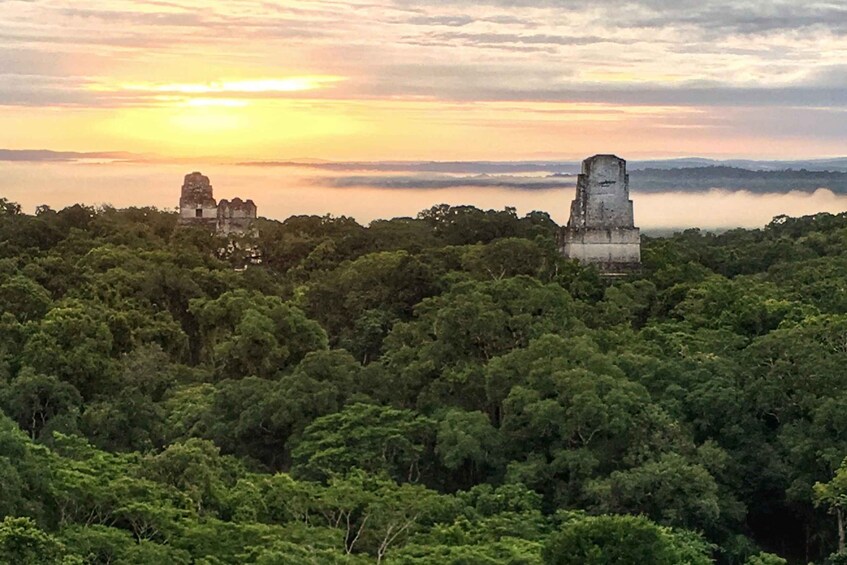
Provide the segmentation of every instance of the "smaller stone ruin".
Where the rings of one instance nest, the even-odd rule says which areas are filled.
[[[629,177],[626,171],[626,161],[614,155],[596,155],[583,161],[582,172],[578,176],[575,199],[572,203],[569,222],[559,233],[559,249],[565,257],[596,265],[601,272],[607,275],[625,274],[640,269],[640,230],[634,226],[633,204],[629,197]]]
[[[220,235],[244,235],[254,232],[253,222],[257,217],[257,208],[253,201],[249,199],[245,201],[237,197],[230,200],[222,199],[218,204],[213,195],[213,188],[208,177],[203,175],[199,172],[194,172],[185,176],[179,203],[180,214],[178,224],[184,226],[198,226],[205,227]]]
[[[238,196],[231,201],[223,199],[219,202],[217,214],[218,220],[217,232],[223,235],[228,235],[232,233],[239,234],[244,234],[251,230],[253,222],[257,216],[257,208],[253,201],[249,199],[243,202]]]

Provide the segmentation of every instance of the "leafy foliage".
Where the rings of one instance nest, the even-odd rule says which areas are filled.
[[[175,214],[151,209],[72,207],[26,215],[16,204],[0,198],[0,560],[12,563],[381,563],[414,564],[669,563],[748,565],[843,562],[847,492],[847,293],[847,214],[778,218],[762,229],[709,234],[695,230],[643,241],[644,271],[623,279],[603,279],[595,270],[560,258],[555,241],[557,227],[546,214],[437,205],[417,216],[360,225],[350,218],[298,216],[282,222],[263,221],[251,246],[261,251],[263,263],[246,268],[237,248],[197,230],[177,229]]]

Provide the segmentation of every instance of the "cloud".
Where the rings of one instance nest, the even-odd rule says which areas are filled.
[[[0,149],[0,161],[13,162],[73,162],[91,159],[122,160],[138,159],[140,156],[125,152],[77,152],[42,150],[20,150]]]
[[[619,107],[657,107],[653,128],[696,128],[725,131],[729,135],[810,136],[830,140],[847,134],[842,108],[847,107],[847,70],[842,59],[847,47],[847,7],[840,2],[780,0],[351,0],[343,2],[332,0],[92,0],[84,3],[4,1],[0,29],[0,106],[107,108],[187,104],[202,93],[125,89],[122,85],[166,85],[247,82],[289,76],[344,76],[344,84],[298,92],[260,91],[204,92],[202,97],[253,103],[278,98],[304,98],[348,103],[441,103],[446,111],[431,113],[432,120],[456,120],[451,104],[522,103],[525,118],[537,104],[605,105],[602,111],[611,120]],[[503,118],[502,131],[515,127],[516,120]],[[527,119],[523,127],[544,127]],[[584,107],[583,118],[595,111]]]
[[[407,19],[406,23],[414,25],[425,26],[435,26],[460,27],[468,25],[474,22],[474,19],[469,16],[463,15],[452,16],[447,15],[443,16],[415,16]]]
[[[17,74],[0,74],[0,105],[15,106],[44,106],[65,105],[69,106],[78,105],[84,106],[97,105],[97,98],[86,93],[84,81],[74,77],[61,77],[57,76]]]
[[[243,81],[217,81],[198,83],[148,84],[143,83],[110,85],[93,82],[84,78],[9,73],[0,75],[0,106],[46,106],[111,108],[124,107],[197,106],[201,105],[242,106],[251,100],[286,99],[313,96],[316,89],[331,88],[333,84],[342,81],[344,77],[326,76],[305,76],[266,78]]]
[[[671,25],[684,25],[719,34],[724,34],[728,32],[749,35],[758,35],[776,32],[788,31],[795,32],[812,27],[837,32],[847,29],[847,8],[832,3],[828,4],[811,2],[803,3],[779,1],[740,2],[709,2],[697,3],[693,6],[682,6],[678,3],[644,2],[645,5],[657,4],[661,6],[648,16],[634,19],[631,25],[656,28]]]
[[[530,33],[497,33],[489,32],[485,33],[451,32],[433,32],[422,38],[416,38],[412,43],[423,45],[470,45],[480,47],[494,47],[508,49],[517,47],[536,46],[540,49],[555,46],[591,45],[603,43],[615,43],[622,44],[633,43],[634,40],[622,40],[611,37],[604,37],[593,35],[579,36]]]
[[[134,11],[128,10],[90,9],[74,7],[59,9],[59,14],[72,18],[78,18],[94,20],[114,25],[119,24],[129,24],[147,26],[201,27],[205,28],[215,24],[214,20],[207,17],[201,13],[184,11],[176,12]]]
[[[579,82],[577,69],[556,69],[544,66],[507,64],[493,65],[475,65],[458,63],[453,65],[435,64],[423,68],[419,65],[402,64],[377,68],[371,83],[364,86],[364,93],[376,96],[399,96],[405,94],[461,101],[523,101],[658,106],[708,107],[791,107],[834,108],[847,106],[847,82],[841,79],[842,67],[833,67],[818,71],[806,84],[778,85],[736,85],[710,81],[688,81],[674,84],[628,83],[601,84],[597,82]]]
[[[836,3],[822,2],[798,2],[791,0],[669,0],[605,0],[601,3],[579,0],[433,0],[421,2],[415,0],[413,4],[434,9],[446,6],[462,7],[486,5],[514,11],[539,10],[561,15],[592,12],[596,13],[595,21],[621,29],[645,27],[654,28],[664,28],[670,26],[682,26],[704,30],[716,30],[726,33],[759,34],[781,31],[795,31],[811,27],[834,30],[843,30],[847,25],[847,7]],[[411,4],[413,0],[401,0],[400,4]]]

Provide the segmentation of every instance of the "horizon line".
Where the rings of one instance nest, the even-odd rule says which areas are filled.
[[[517,157],[509,159],[451,159],[447,158],[359,159],[339,159],[307,156],[270,158],[238,158],[208,155],[195,157],[185,156],[166,156],[154,153],[140,153],[122,150],[106,150],[84,151],[37,148],[15,149],[0,147],[0,162],[61,163],[71,163],[92,159],[100,159],[123,163],[197,163],[221,165],[248,166],[301,165],[377,163],[390,164],[429,164],[476,163],[485,164],[534,163],[538,164],[553,163],[580,164],[583,160],[601,153],[595,153],[579,157],[564,156],[544,157]],[[821,162],[837,160],[847,160],[847,153],[839,155],[823,155],[811,157],[752,157],[740,155],[725,155],[691,154],[668,156],[634,157],[621,157],[621,153],[602,153],[614,154],[628,161],[641,162],[701,160],[715,162],[743,161],[775,163],[810,162]]]

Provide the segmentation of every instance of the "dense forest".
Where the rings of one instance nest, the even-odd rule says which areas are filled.
[[[719,564],[847,563],[843,553],[847,486],[847,291],[847,214],[775,219],[763,229],[710,234],[691,229],[667,238],[644,238],[642,273],[612,280],[558,256],[555,225],[546,214],[438,206],[410,218],[359,224],[346,217],[292,217],[282,222],[261,220],[257,237],[227,242],[200,230],[177,227],[173,211],[80,206],[24,214],[14,202],[0,199],[0,563],[349,564]]]

